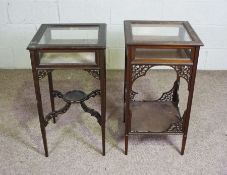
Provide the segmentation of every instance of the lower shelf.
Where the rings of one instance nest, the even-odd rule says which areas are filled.
[[[183,121],[180,115],[178,108],[174,106],[174,104],[170,101],[164,102],[156,101],[152,101],[150,102],[131,102],[131,110],[132,114],[131,125],[131,129],[130,134],[149,133],[169,133],[178,134],[183,133],[182,130],[182,125]]]

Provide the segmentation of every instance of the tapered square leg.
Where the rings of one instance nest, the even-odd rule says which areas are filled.
[[[48,77],[49,89],[50,99],[52,112],[56,111],[55,110],[55,106],[54,99],[52,92],[53,94],[53,85],[52,76],[52,72],[48,72]],[[54,115],[53,118],[53,123],[56,123],[56,119]]]
[[[125,135],[125,155],[129,154],[128,153],[128,135]]]
[[[105,155],[105,130],[106,114],[106,74],[105,57],[105,51],[101,51],[100,53],[101,57],[100,61],[101,61],[100,77],[100,81],[101,97],[101,109],[102,125],[102,153],[104,157]]]
[[[37,106],[39,118],[40,125],[41,131],[43,142],[45,152],[45,156],[48,157],[48,151],[46,135],[45,125],[45,121],[43,113],[42,102],[40,89],[39,80],[38,70],[35,69],[36,66],[34,65],[36,64],[35,59],[36,61],[35,57],[36,53],[33,51],[34,52],[30,52],[31,62],[32,66],[32,70],[34,83],[35,93],[37,102]]]
[[[183,135],[182,141],[181,154],[182,155],[184,155],[185,145],[186,145],[187,135]]]
[[[105,156],[105,126],[102,126],[102,155]]]

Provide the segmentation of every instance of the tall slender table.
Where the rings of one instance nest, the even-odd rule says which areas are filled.
[[[45,153],[45,156],[48,157],[48,151],[45,126],[46,128],[52,118],[54,123],[56,122],[55,118],[64,113],[69,109],[72,104],[79,103],[84,111],[90,113],[91,116],[95,117],[102,130],[102,154],[105,155],[105,126],[106,104],[106,75],[105,60],[106,38],[106,24],[97,23],[93,24],[42,24],[30,43],[27,48],[30,52],[31,62],[38,110],[40,125],[43,141]],[[82,69],[86,71],[96,79],[100,80],[100,89],[97,89],[89,93],[86,93],[80,90],[74,90],[64,93],[54,90],[52,79],[52,71],[55,69]],[[51,107],[52,111],[48,114],[44,115],[43,111],[41,94],[39,81],[46,76],[48,76],[49,87]],[[97,111],[87,106],[85,102],[96,95],[101,95],[101,114]],[[61,109],[55,109],[54,98],[60,98],[66,103]]]
[[[204,45],[203,44],[191,26],[187,21],[138,21],[133,20],[124,22],[125,38],[125,71],[124,94],[124,110],[125,132],[125,153],[127,156],[128,150],[128,137],[137,134],[183,134],[181,153],[183,155],[184,153],[188,130],[195,81],[200,47]],[[134,82],[139,78],[146,75],[147,71],[155,66],[164,66],[171,66],[176,71],[177,75],[172,88],[168,91],[163,93],[161,97],[156,100],[136,101],[135,96],[139,93],[134,91],[132,87]],[[180,79],[186,80],[188,87],[188,96],[186,109],[181,116],[178,105],[179,101],[178,91],[180,83]]]

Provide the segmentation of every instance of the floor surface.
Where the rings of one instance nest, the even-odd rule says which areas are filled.
[[[33,85],[32,75],[30,70],[0,70],[0,175],[17,174],[40,174],[44,175],[49,174],[79,174],[83,175],[92,174],[100,174],[123,175],[127,174],[134,175],[146,174],[153,175],[170,175],[174,174],[185,175],[227,175],[227,71],[198,71],[196,82],[188,136],[185,153],[182,157],[179,153],[182,136],[132,136],[129,140],[129,154],[124,156],[124,137],[123,108],[123,71],[107,71],[107,109],[106,144],[106,156],[101,156],[101,136],[100,127],[94,118],[83,112],[79,105],[74,104],[66,114],[59,116],[56,124],[50,122],[47,128],[47,136],[49,151],[49,157],[45,158],[39,124]],[[175,72],[167,70],[152,70],[147,76],[136,81],[134,89],[141,92],[136,98],[152,98],[154,99],[160,97],[162,91],[168,91],[172,86],[172,82],[175,78]],[[84,71],[54,71],[54,85],[55,89],[65,92],[73,89],[79,89],[89,92],[99,87],[99,82]],[[41,85],[44,111],[45,115],[50,112],[50,108],[47,79],[43,78]],[[180,90],[180,107],[183,112],[185,106],[187,97],[183,92],[187,92],[186,84],[184,80],[181,81],[182,87]],[[98,97],[91,100],[88,104],[99,111],[99,99]],[[60,100],[56,100],[56,105],[59,109],[63,104]]]

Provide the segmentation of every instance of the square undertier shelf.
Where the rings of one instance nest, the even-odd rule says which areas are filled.
[[[171,133],[176,134],[183,134],[182,129],[175,130],[179,123],[180,129],[182,125],[182,119],[180,115],[179,110],[171,101],[163,102],[158,101],[140,102],[133,101],[131,104],[132,119],[131,120],[131,129],[130,134],[140,134],[138,133],[145,134],[152,134],[166,133],[171,134]]]

